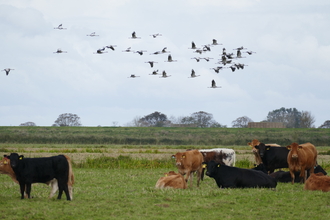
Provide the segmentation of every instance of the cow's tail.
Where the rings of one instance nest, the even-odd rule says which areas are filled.
[[[74,179],[74,175],[72,170],[72,166],[70,157],[69,157],[66,155],[64,155],[66,158],[68,162],[69,167],[68,178],[68,188],[71,200],[73,199],[73,189]]]

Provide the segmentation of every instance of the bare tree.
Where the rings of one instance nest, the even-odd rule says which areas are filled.
[[[26,123],[22,123],[18,126],[35,126],[37,125],[33,122],[24,122]]]
[[[330,128],[330,120],[325,121],[321,126],[318,127],[321,128]]]
[[[78,115],[70,113],[66,113],[59,115],[59,116],[53,125],[54,126],[81,126],[80,120],[80,116],[79,118]]]
[[[307,111],[303,111],[301,112],[301,116],[300,127],[303,128],[311,128],[315,127],[314,125],[315,121],[315,117],[311,114],[312,113]]]
[[[253,122],[253,120],[246,116],[243,116],[236,119],[237,120],[232,121],[232,127],[237,128],[245,128],[247,127],[249,122]]]

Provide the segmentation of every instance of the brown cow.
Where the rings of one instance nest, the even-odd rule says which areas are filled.
[[[305,171],[309,170],[311,174],[314,173],[314,167],[316,166],[317,162],[316,163],[317,155],[317,151],[314,145],[310,143],[300,144],[300,145],[296,143],[291,143],[293,144],[286,146],[289,151],[287,159],[289,167],[291,177],[292,181],[292,184],[294,184],[295,175],[294,172],[300,171],[300,182],[301,182],[305,183],[306,179]]]
[[[260,140],[254,139],[250,142],[246,144],[252,147],[252,151],[255,157],[256,164],[258,165],[262,163],[262,160],[260,156],[259,151],[256,147],[257,146],[261,144]],[[277,147],[281,147],[280,145],[273,143],[271,144],[264,144],[267,146]]]
[[[193,172],[197,171],[197,186],[199,186],[199,183],[202,178],[203,181],[202,174],[203,167],[202,165],[203,159],[203,155],[197,150],[190,150],[192,151],[180,152],[179,152],[174,155],[171,157],[176,159],[176,165],[180,174],[185,175],[186,175],[185,179],[187,183],[189,178],[190,180],[190,184],[192,187],[192,184]]]
[[[175,171],[171,171],[167,173],[166,172],[164,177],[160,177],[158,181],[157,182],[155,187],[161,189],[166,188],[185,189],[187,188],[187,184],[184,178],[181,174],[177,173],[173,172]]]
[[[310,176],[306,181],[304,188],[306,190],[323,190],[321,191],[326,192],[330,191],[330,177],[328,176],[326,176],[322,173],[314,173],[310,175]]]
[[[9,159],[6,157],[4,157],[0,162],[0,174],[5,174],[11,177],[11,178],[14,182],[18,184],[15,173],[11,167],[10,164],[10,159]],[[74,175],[72,171],[71,161],[69,157],[65,155],[64,155],[68,161],[69,165],[69,170],[68,187],[71,199],[73,199],[73,189],[74,179]],[[46,183],[47,185],[51,186],[51,191],[49,197],[50,198],[52,198],[55,194],[58,189],[58,183],[56,179],[54,179]]]

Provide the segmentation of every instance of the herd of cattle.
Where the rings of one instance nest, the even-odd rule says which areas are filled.
[[[314,145],[310,143],[301,144],[293,143],[286,147],[282,147],[276,144],[264,144],[255,139],[247,144],[252,147],[252,151],[255,157],[256,163],[256,167],[251,169],[235,168],[235,151],[231,149],[227,149],[221,148],[205,150],[188,150],[184,152],[179,152],[172,156],[176,161],[176,165],[178,169],[178,173],[172,171],[166,174],[157,181],[156,188],[179,188],[184,189],[188,187],[187,184],[190,180],[190,186],[192,183],[193,173],[197,173],[197,187],[204,176],[204,170],[207,168],[206,175],[215,179],[216,183],[219,188],[254,188],[258,187],[271,188],[276,188],[278,182],[290,182],[293,184],[297,182],[305,183],[304,189],[309,190],[321,190],[325,192],[330,191],[330,178],[322,167],[317,164],[317,151]],[[288,167],[289,171],[281,171],[273,172],[277,169],[281,169]]]
[[[184,189],[188,188],[188,181],[192,188],[194,172],[197,174],[197,187],[204,178],[205,169],[207,176],[215,179],[216,183],[219,188],[254,188],[261,187],[275,189],[278,182],[289,182],[293,183],[298,182],[305,183],[304,189],[309,190],[321,190],[325,192],[330,191],[330,177],[317,163],[317,151],[314,145],[310,143],[301,144],[293,143],[286,147],[282,147],[276,144],[264,144],[255,139],[247,144],[252,147],[252,151],[255,157],[256,163],[256,167],[251,169],[246,169],[235,167],[235,151],[231,149],[220,148],[204,150],[188,150],[184,152],[179,152],[172,156],[176,161],[176,166],[178,169],[178,173],[171,171],[167,173],[157,181],[156,188],[175,188]],[[20,185],[21,199],[30,198],[31,186],[34,183],[44,183],[51,186],[50,198],[54,196],[57,190],[59,191],[57,199],[61,199],[63,192],[65,193],[67,200],[73,200],[73,193],[74,175],[72,169],[70,158],[66,155],[38,158],[27,158],[12,152],[9,156],[5,155],[0,162],[0,173],[9,175],[13,181]],[[288,172],[274,170],[283,168],[289,168]]]

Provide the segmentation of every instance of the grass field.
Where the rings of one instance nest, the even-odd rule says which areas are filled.
[[[0,216],[4,219],[150,219],[264,219],[330,219],[330,194],[316,191],[304,191],[302,184],[279,183],[276,190],[264,189],[219,189],[214,180],[206,176],[200,187],[196,188],[196,181],[193,188],[183,190],[159,190],[154,188],[156,181],[166,172],[172,170],[177,171],[170,157],[173,153],[184,150],[184,146],[171,146],[99,145],[62,145],[0,144],[0,153],[5,154],[12,152],[18,152],[29,157],[50,156],[64,153],[73,157],[75,180],[73,201],[66,201],[64,196],[61,201],[47,198],[51,188],[43,184],[34,184],[32,188],[32,199],[20,199],[19,187],[7,175],[0,175]],[[248,146],[234,146],[238,159],[236,166],[248,168],[253,166],[253,157]],[[320,155],[324,167],[330,173],[330,155]],[[327,153],[330,147],[321,147],[317,150]],[[205,146],[190,146],[187,148],[205,148]]]

